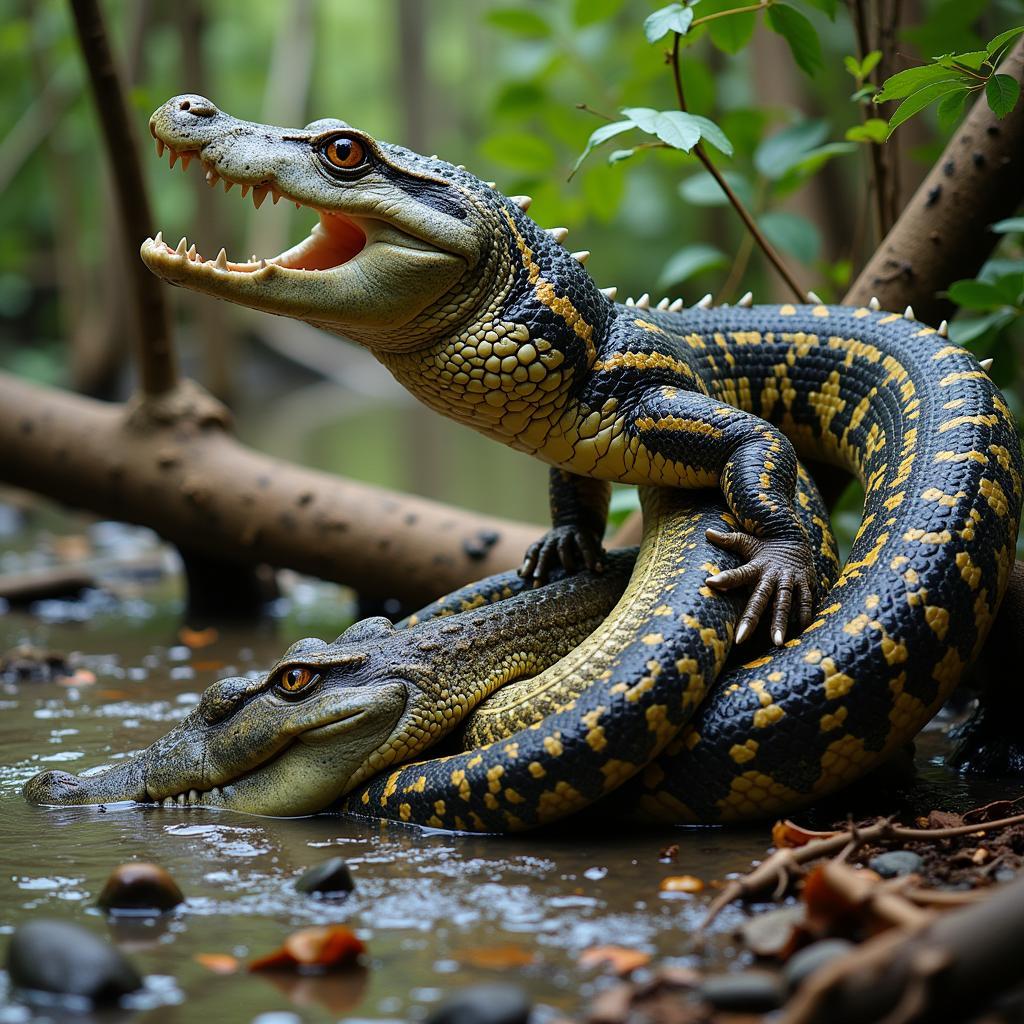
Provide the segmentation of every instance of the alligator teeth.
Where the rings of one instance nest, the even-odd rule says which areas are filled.
[[[625,301],[625,305],[631,307],[635,305],[633,297],[628,297]]]
[[[497,181],[485,181],[484,183],[490,188],[495,189],[497,188]]]
[[[746,308],[752,307],[753,303],[753,295],[751,291],[747,291],[737,302],[738,306]]]
[[[172,148],[168,147],[169,155],[169,164],[172,169],[175,165],[178,158],[178,152]]]
[[[265,258],[261,258],[259,261],[259,269],[262,270],[266,269],[268,265]],[[255,255],[252,260],[255,261]]]
[[[158,231],[154,239],[154,245],[160,245],[164,244],[163,241],[162,231]]]
[[[667,310],[669,305],[670,301],[668,297],[664,297],[657,303],[656,308],[659,310]]]
[[[214,265],[216,269],[225,271],[229,269],[227,263],[226,250],[222,247],[217,256]]]
[[[229,192],[235,185],[237,183],[227,178],[223,178],[223,188],[225,193]]]
[[[186,804],[186,794],[183,793],[178,795],[176,803],[180,807],[184,807]]]
[[[200,795],[198,791],[194,789],[190,789],[188,796],[188,803],[193,804],[199,804]]]
[[[682,298],[678,298],[669,303],[668,310],[672,312],[677,312],[683,309],[684,305],[684,302]]]
[[[270,192],[273,204],[276,205],[281,200],[282,196],[277,190],[271,188]]]
[[[581,250],[576,252],[571,253],[572,258],[581,264],[585,264],[592,253],[588,250]]]
[[[875,311],[879,311],[881,308],[879,300],[876,296],[872,296],[870,300],[868,305],[870,310]]]
[[[186,172],[190,163],[192,159],[192,154],[185,152],[181,154],[182,171]]]
[[[602,294],[610,301],[614,302],[617,295],[617,287],[613,286],[611,287],[601,289]]]
[[[702,309],[710,309],[713,304],[713,298],[711,293],[707,293],[696,303],[696,307]]]
[[[294,201],[295,208],[298,210],[302,210],[302,204],[297,201]]]
[[[266,186],[254,187],[252,194],[254,206],[259,209],[269,194],[269,187]]]
[[[186,256],[191,261],[195,259],[197,251],[195,244],[192,244],[187,251]]]
[[[553,228],[547,229],[548,234],[557,242],[561,244],[564,242],[568,234],[568,229],[564,227],[555,227]]]
[[[636,301],[636,307],[642,309],[650,309],[650,297],[648,293],[643,293]]]
[[[990,357],[980,361],[979,365],[986,373],[990,370],[993,364],[994,360]]]
[[[942,320],[940,324],[937,329],[938,335],[945,338],[948,338],[948,324],[947,320]]]
[[[808,291],[806,294],[809,301],[819,305],[822,304],[822,300],[816,293],[812,291]]]
[[[182,256],[186,256],[187,250],[187,240],[184,235],[180,240],[178,245],[175,251],[176,255]]]
[[[211,168],[206,171],[205,178],[209,187],[215,187],[220,178],[216,171]]]
[[[908,305],[905,310],[904,315],[903,313],[904,318],[911,321],[915,320],[914,312],[912,306]]]
[[[158,157],[162,157],[165,149],[165,145],[162,140],[156,137],[155,142],[156,152]]]
[[[464,171],[466,170],[466,166],[463,164],[457,164],[459,165],[455,165],[457,170]]]
[[[242,198],[247,197],[251,188],[250,184],[241,184],[241,192]]]
[[[517,205],[525,213],[530,207],[532,203],[532,197],[525,195],[510,196],[510,201]]]

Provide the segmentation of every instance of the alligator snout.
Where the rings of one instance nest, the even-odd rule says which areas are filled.
[[[86,802],[86,787],[80,778],[67,772],[56,770],[47,770],[36,775],[25,784],[23,791],[24,795],[29,802],[38,805],[66,805]]]

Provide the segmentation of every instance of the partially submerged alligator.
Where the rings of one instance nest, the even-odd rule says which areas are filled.
[[[564,815],[643,772],[631,799],[665,821],[715,821],[771,814],[839,787],[884,759],[932,717],[983,643],[1007,584],[1021,508],[1021,457],[1012,415],[976,358],[907,314],[820,304],[681,308],[678,302],[619,304],[583,270],[586,254],[563,249],[564,229],[541,230],[527,215],[527,197],[507,198],[463,169],[374,139],[330,118],[294,131],[237,121],[200,96],[180,96],[161,106],[150,123],[160,153],[202,164],[209,184],[240,185],[256,204],[283,197],[319,215],[310,236],[276,257],[241,263],[148,239],[141,248],[146,265],[167,281],[263,310],[299,318],[365,345],[418,399],[449,416],[551,464],[553,530],[529,551],[523,573],[541,582],[553,565],[598,567],[610,480],[672,490],[721,486],[730,525],[680,543],[679,553],[704,547],[693,610],[666,600],[631,618],[618,605],[602,629],[629,656],[607,675],[507,700],[482,748],[433,765],[401,768],[364,791],[354,809],[444,827],[503,830],[527,827]],[[798,453],[847,468],[866,484],[865,514],[849,560],[813,615],[827,528],[810,537],[794,503]],[[801,634],[739,670],[691,719],[733,639],[744,641],[769,607],[771,639],[780,646],[793,616]],[[76,786],[52,774],[30,784],[30,797],[47,802],[78,802]],[[309,673],[292,709],[317,701],[317,661],[288,663]],[[656,559],[645,587],[679,595],[667,567]],[[643,730],[615,743],[616,733],[640,706]],[[723,591],[752,591],[738,619]],[[541,738],[540,754],[523,761],[527,733]],[[506,781],[526,771],[534,780],[527,791]],[[655,516],[657,536],[682,513]]]

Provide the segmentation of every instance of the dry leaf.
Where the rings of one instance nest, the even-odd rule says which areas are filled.
[[[365,946],[350,929],[344,926],[337,925],[302,929],[289,935],[282,947],[250,963],[249,970],[256,971],[270,969],[290,969],[301,966],[306,967],[335,968],[350,964],[365,951]]]
[[[700,893],[704,888],[704,883],[701,879],[688,875],[669,876],[662,879],[659,887],[661,892],[695,894]]]
[[[240,966],[238,958],[228,954],[207,953],[194,954],[194,960],[214,973],[224,975],[236,973]]]
[[[197,630],[184,626],[179,631],[178,636],[182,643],[192,649],[207,647],[215,643],[219,636],[218,630],[212,627]]]
[[[535,961],[535,954],[524,947],[514,944],[504,944],[487,947],[476,947],[460,951],[456,956],[459,961],[470,966],[500,970],[510,969],[530,965]]]
[[[628,975],[634,970],[646,966],[651,960],[650,955],[641,951],[615,945],[606,945],[588,948],[581,953],[578,959],[578,965],[585,969],[609,967],[614,973],[623,976]]]
[[[833,831],[822,832],[804,829],[788,819],[775,822],[772,828],[772,844],[779,849],[801,847],[814,840],[830,838],[840,833]]]

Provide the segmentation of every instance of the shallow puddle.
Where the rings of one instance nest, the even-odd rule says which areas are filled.
[[[549,1012],[573,1013],[610,979],[578,968],[578,954],[593,945],[618,944],[650,952],[663,962],[692,963],[691,935],[709,897],[659,894],[659,881],[667,875],[692,874],[708,882],[747,868],[768,843],[768,828],[637,831],[612,821],[511,839],[454,835],[327,815],[302,819],[266,819],[210,810],[120,807],[43,810],[27,805],[19,793],[24,780],[49,765],[76,772],[143,748],[189,711],[202,689],[223,675],[262,671],[298,636],[339,632],[346,610],[336,591],[309,583],[278,610],[287,616],[241,632],[222,631],[210,645],[193,649],[181,642],[176,603],[160,580],[114,599],[50,603],[0,619],[0,652],[20,642],[81,654],[77,663],[96,681],[76,687],[53,684],[9,684],[0,693],[0,818],[4,830],[0,850],[0,932],[9,933],[20,922],[43,916],[75,921],[114,938],[150,979],[137,1008],[99,1019],[146,1021],[249,1021],[266,1012],[291,1013],[274,1022],[420,1018],[450,991],[472,982],[503,980],[519,983]],[[201,954],[230,954],[244,961],[275,949],[291,929],[319,923],[347,923],[367,942],[369,969],[320,978],[213,973],[195,959]],[[184,906],[154,923],[109,924],[93,905],[112,867],[132,859],[152,860],[169,869],[188,898]],[[918,748],[923,778],[912,786],[913,803],[923,808],[981,803],[999,786],[969,787],[935,763],[944,742],[936,730]],[[338,853],[348,860],[357,890],[344,901],[320,901],[295,892],[294,881],[306,868]],[[719,962],[735,956],[728,933],[745,912],[735,907],[721,917],[711,955]],[[1,1005],[0,1023],[63,1017]],[[679,846],[673,860],[659,857],[671,843]]]

